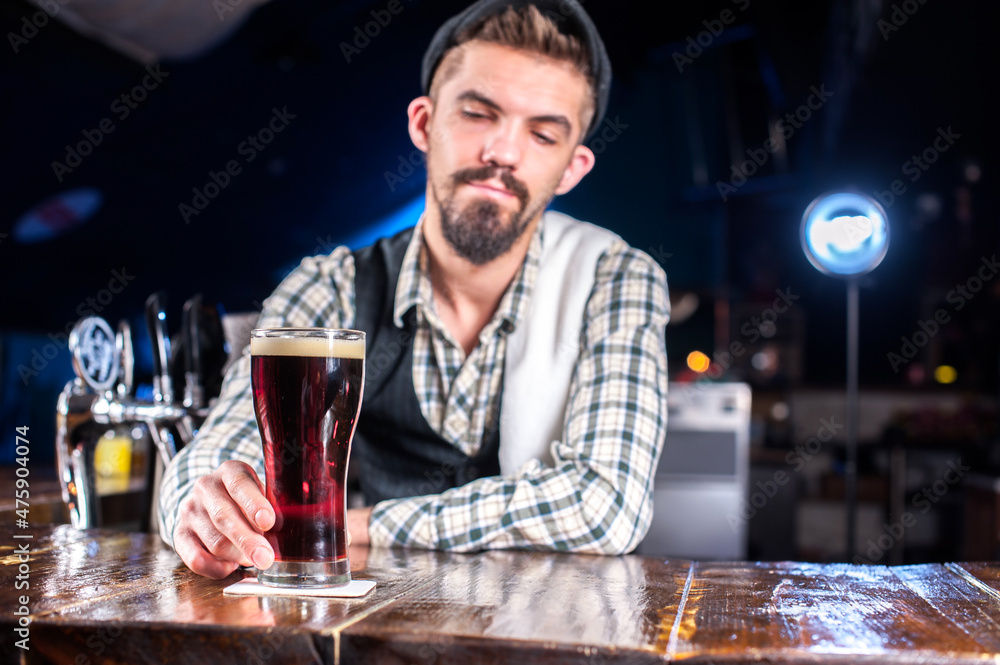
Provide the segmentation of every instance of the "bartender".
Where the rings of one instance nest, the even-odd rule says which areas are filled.
[[[367,333],[369,370],[350,464],[358,474],[366,507],[347,512],[353,543],[466,551],[513,548],[619,554],[635,549],[651,524],[653,479],[666,428],[667,367],[664,334],[669,312],[665,273],[651,258],[604,229],[546,209],[552,199],[573,189],[595,165],[595,155],[584,143],[602,123],[611,82],[611,66],[595,26],[576,0],[481,0],[447,21],[435,35],[422,61],[423,94],[407,106],[408,135],[427,160],[426,210],[415,227],[355,252],[341,246],[327,255],[305,258],[265,302],[257,327],[359,328]],[[220,398],[195,439],[172,462],[164,475],[160,497],[160,534],[194,572],[219,579],[241,565],[269,568],[274,554],[262,533],[273,525],[276,516],[263,491],[263,456],[251,397],[249,348],[227,374]]]

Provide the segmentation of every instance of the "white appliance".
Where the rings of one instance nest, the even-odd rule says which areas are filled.
[[[743,518],[748,484],[751,389],[746,383],[670,383],[668,398],[668,424],[664,447],[657,469],[654,488],[654,515],[650,531],[635,552],[644,555],[703,560],[745,560],[747,553],[748,521]]]

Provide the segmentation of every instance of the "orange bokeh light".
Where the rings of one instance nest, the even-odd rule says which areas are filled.
[[[687,366],[693,371],[699,373],[703,373],[709,369],[711,362],[709,357],[701,351],[692,351],[687,357]]]

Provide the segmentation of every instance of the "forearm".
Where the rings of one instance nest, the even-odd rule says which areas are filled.
[[[634,549],[650,526],[653,477],[665,433],[666,413],[666,363],[652,360],[632,368],[607,367],[596,373],[581,371],[573,391],[579,398],[571,405],[563,440],[553,445],[554,466],[550,468],[533,459],[521,468],[516,476],[484,478],[437,495],[382,502],[375,506],[369,527],[373,545],[400,545],[461,551],[513,548],[616,554]],[[662,344],[662,333],[646,329],[621,333],[607,340],[606,344],[636,343],[642,347]]]
[[[648,257],[628,248],[619,248],[599,264],[597,284],[588,306],[587,321],[580,357],[570,390],[562,439],[552,446],[553,467],[545,467],[536,459],[525,464],[515,476],[488,478],[436,495],[383,502],[375,506],[369,526],[372,543],[465,551],[520,547],[525,548],[615,554],[631,550],[642,540],[651,522],[653,479],[666,429],[667,372],[664,333],[669,311],[664,274]]]
[[[382,502],[375,506],[368,526],[372,545],[398,545],[458,551],[516,548],[608,554],[617,554],[630,550],[636,545],[635,534],[648,528],[651,513],[645,488],[632,486],[631,482],[620,488],[611,484],[596,470],[567,463],[558,468],[545,468],[536,461],[523,469],[524,475],[516,479],[498,477],[482,479],[439,495]]]

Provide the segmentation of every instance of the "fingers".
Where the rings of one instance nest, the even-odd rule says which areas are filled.
[[[175,551],[185,564],[195,573],[214,579],[221,579],[229,575],[239,566],[240,562],[215,556],[208,551],[202,542],[193,531],[186,530],[175,532],[174,543]]]
[[[200,501],[206,512],[211,524],[203,524],[199,535],[209,551],[217,556],[239,560],[248,560],[261,569],[266,569],[273,561],[273,553],[269,544],[259,531],[248,519],[244,511],[245,506],[241,504],[231,495],[228,487],[225,483],[226,473],[222,472],[223,478],[214,478],[203,484],[199,481],[195,488],[195,499]],[[229,478],[230,483],[240,485],[243,493],[250,494],[247,484],[259,493],[257,486],[248,477],[243,477],[242,482],[238,479]],[[252,514],[257,515],[260,510],[254,503]],[[237,550],[235,557],[232,546]],[[261,500],[266,501],[264,497],[260,495]]]
[[[263,489],[253,470],[245,463],[232,461],[224,464],[215,472],[196,481],[191,495],[181,504],[174,536],[174,547],[180,557],[196,573],[215,578],[225,577],[239,565],[254,565],[261,569],[269,568],[274,559],[273,551],[261,532],[274,524],[274,512],[263,493]]]
[[[356,509],[348,509],[346,523],[348,534],[348,544],[366,546],[370,545],[369,532],[368,525],[373,508],[371,507]]]
[[[177,524],[174,535],[174,549],[187,566],[198,574],[217,579],[227,576],[241,564],[243,557],[231,542],[216,530],[194,496],[190,496],[181,504]]]
[[[224,484],[230,496],[240,507],[247,521],[262,531],[267,531],[274,525],[275,517],[273,508],[264,494],[264,488],[253,469],[247,464],[237,461],[226,461],[219,469]]]

